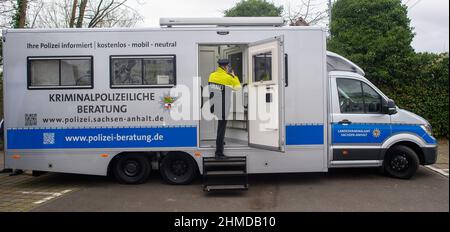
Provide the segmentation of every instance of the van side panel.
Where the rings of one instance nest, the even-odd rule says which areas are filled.
[[[325,56],[325,32],[317,28],[294,28],[226,28],[228,34],[220,33],[214,28],[126,30],[7,30],[4,50],[5,68],[4,84],[6,143],[6,167],[35,170],[102,175],[106,175],[109,162],[116,154],[125,151],[163,151],[180,150],[191,154],[198,162],[201,171],[201,159],[193,155],[197,150],[204,156],[213,156],[213,150],[198,148],[198,120],[191,118],[184,120],[172,119],[171,108],[167,106],[167,96],[190,110],[190,117],[198,114],[199,102],[196,84],[198,44],[246,44],[284,34],[285,42],[285,51],[288,55],[288,71],[289,85],[285,90],[285,113],[287,145],[286,153],[246,148],[228,150],[229,155],[248,155],[249,173],[294,172],[318,172],[327,170],[328,151],[327,146],[327,80]],[[30,57],[56,58],[69,57],[92,56],[93,86],[88,89],[64,88],[30,89]],[[120,57],[154,59],[160,56],[174,57],[175,66],[176,88],[148,86],[140,88],[112,88],[111,73],[121,71],[112,66],[111,58]],[[195,91],[180,98],[178,94],[180,89]],[[167,77],[159,76],[162,81]],[[106,159],[102,154],[108,154]]]

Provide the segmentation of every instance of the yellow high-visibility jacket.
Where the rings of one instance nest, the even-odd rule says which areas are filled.
[[[240,89],[241,89],[241,84],[238,77],[230,74],[225,71],[222,67],[218,67],[218,68],[215,72],[211,73],[208,82],[229,87],[236,91]]]

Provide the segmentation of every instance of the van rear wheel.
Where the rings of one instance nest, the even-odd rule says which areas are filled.
[[[148,159],[142,155],[134,154],[125,155],[121,156],[114,161],[113,168],[113,173],[117,181],[122,184],[141,184],[145,182],[148,178],[151,171],[151,167],[150,163]]]
[[[416,153],[410,148],[406,146],[401,145],[397,145],[388,150],[383,163],[384,169],[387,174],[393,177],[403,179],[410,179],[416,172],[419,167],[420,162],[418,157]]]
[[[193,181],[197,174],[196,162],[192,159],[190,155],[182,153],[170,153],[164,157],[161,163],[160,168],[160,172],[162,177],[166,183],[176,185],[184,185],[189,184]]]

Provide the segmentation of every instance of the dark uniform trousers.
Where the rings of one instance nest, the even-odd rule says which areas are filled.
[[[222,85],[214,83],[209,83],[210,98],[211,108],[211,113],[217,117],[218,121],[218,125],[216,141],[216,150],[215,155],[223,155],[224,147],[224,141],[226,129],[227,122],[227,118],[229,114],[231,97],[231,89]]]
[[[216,142],[216,150],[215,154],[218,155],[223,155],[224,147],[224,139],[226,130],[227,120],[218,120],[218,126]]]

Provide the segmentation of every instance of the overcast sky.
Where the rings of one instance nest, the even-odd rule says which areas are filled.
[[[413,44],[416,51],[441,52],[449,51],[449,0],[403,0],[403,2],[409,6],[409,16],[412,21],[412,25],[416,34]],[[155,27],[159,26],[159,17],[219,17],[223,16],[223,11],[235,5],[240,0],[150,0],[148,1],[138,0],[146,3],[139,7],[141,13],[145,18],[144,22],[140,23],[137,27]],[[277,5],[286,5],[290,4],[293,9],[300,4],[301,0],[272,0]],[[324,10],[327,7],[326,0],[316,0]]]

